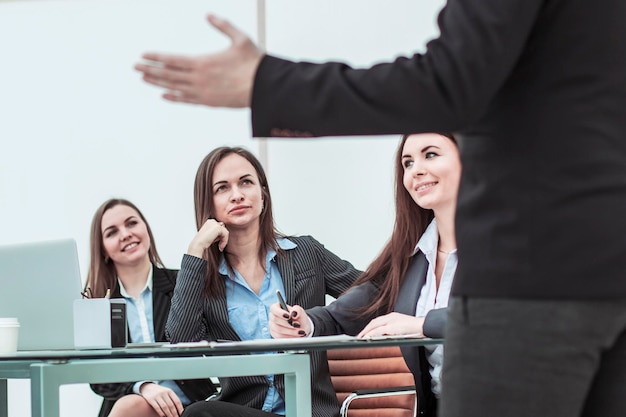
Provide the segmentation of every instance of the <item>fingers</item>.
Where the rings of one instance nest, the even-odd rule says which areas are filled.
[[[217,236],[214,240],[213,242],[218,242],[218,249],[222,252],[223,252],[228,242],[229,235],[229,231],[228,230],[225,226],[223,222],[214,220],[217,222]],[[211,220],[213,219],[208,219]]]
[[[163,387],[156,384],[151,384],[146,390],[142,390],[142,395],[154,410],[160,417],[179,417],[183,411],[183,407],[181,401],[173,391],[168,388]]]
[[[193,104],[202,104],[202,103],[198,96],[194,94],[186,94],[180,91],[171,90],[173,91],[168,91],[162,95],[163,99],[173,102]]]
[[[164,417],[179,417],[182,412],[182,404],[180,410],[169,397],[158,397],[152,402],[150,404],[159,416]]]
[[[361,338],[382,335],[384,330],[381,328],[384,327],[384,323],[382,323],[379,317],[369,322],[357,336],[357,337]]]
[[[150,69],[159,68],[178,71],[189,72],[195,67],[196,59],[195,57],[184,56],[180,55],[167,54],[152,52],[142,54],[141,58],[146,62],[137,64],[135,67],[138,71],[145,72],[144,69]]]
[[[297,305],[289,307],[289,313],[283,310],[277,302],[270,307],[270,332],[274,338],[283,338],[304,337],[310,334],[311,330],[309,319],[303,308]]]
[[[190,77],[191,77],[190,73],[177,70],[148,66],[144,66],[143,75],[143,80],[150,84],[171,90],[180,91],[184,91],[188,93],[192,92]],[[143,68],[138,65],[136,68]]]
[[[370,321],[357,336],[362,338],[367,337],[389,335],[407,335],[405,334],[421,335],[424,318],[407,315],[395,312],[382,316],[378,317]]]
[[[362,338],[365,337],[380,336],[385,335],[398,334],[394,326],[400,322],[398,315],[398,313],[389,313],[391,314],[383,315],[371,320],[365,327],[357,336]]]
[[[229,234],[228,230],[224,227],[222,225],[223,230],[222,234],[218,237],[218,248],[220,252],[223,252],[228,243]]]
[[[233,41],[248,37],[241,31],[229,22],[229,21],[210,13],[207,17],[208,22],[215,28]]]
[[[188,248],[187,254],[202,258],[204,251],[217,241],[219,251],[223,251],[228,244],[229,232],[223,222],[220,222],[215,219],[209,218],[202,226],[194,237]]]

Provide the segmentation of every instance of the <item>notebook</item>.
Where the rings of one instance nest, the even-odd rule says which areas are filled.
[[[80,298],[81,282],[76,244],[73,239],[60,240],[0,246],[0,317],[17,317],[20,324],[18,336],[18,351],[31,350],[74,349],[73,328],[73,300]]]

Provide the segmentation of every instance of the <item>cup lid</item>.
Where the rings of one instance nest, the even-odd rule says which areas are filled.
[[[0,317],[0,325],[4,325],[19,324],[19,322],[17,318],[6,318]]]

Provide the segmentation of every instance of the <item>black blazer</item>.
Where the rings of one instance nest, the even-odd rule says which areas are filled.
[[[626,0],[448,0],[438,18],[440,37],[428,43],[426,52],[361,71],[339,63],[316,64],[291,62],[271,56],[264,57],[257,70],[251,104],[254,136],[321,136],[437,132],[457,132],[463,164],[463,173],[459,191],[456,227],[459,263],[452,294],[458,296],[528,299],[605,299],[626,297],[626,254],[625,250],[626,220],[626,109]]]
[[[155,340],[161,342],[167,341],[165,337],[165,326],[175,285],[177,270],[160,269],[153,265],[153,321]],[[133,394],[132,388],[135,382],[127,382],[125,383],[91,384],[92,390],[98,394],[104,397],[103,403],[99,413],[99,417],[106,417],[110,412],[115,402],[124,395]],[[216,389],[209,379],[204,380],[177,380],[176,382],[182,390],[189,398],[192,402],[205,399],[215,392]],[[119,286],[116,286],[111,295],[114,298],[122,298]],[[128,340],[131,341],[130,334]]]
[[[310,236],[288,237],[298,247],[283,252],[275,257],[284,285],[286,302],[292,305],[297,304],[305,308],[324,305],[326,293],[337,297],[352,285],[360,273],[350,263],[339,258]],[[166,325],[168,338],[173,342],[226,339],[227,340],[242,340],[229,323],[226,298],[222,296],[203,297],[204,275],[206,271],[206,261],[189,255],[184,255],[173,298],[169,318]],[[329,417],[338,415],[339,405],[331,382],[326,352],[311,352],[311,361],[312,414],[316,417]],[[254,408],[261,409],[268,390],[267,379],[262,376],[220,378],[221,389],[218,399]],[[280,394],[284,399],[284,375],[276,375],[274,382]]]
[[[337,334],[344,334],[357,335],[377,314],[366,316],[356,314],[358,309],[378,298],[378,287],[371,283],[366,283],[352,289],[329,305],[324,307],[316,307],[306,311],[315,325],[314,336],[319,336]],[[421,347],[402,347],[401,349],[405,362],[413,374],[418,398],[418,412],[420,416],[427,417],[436,416],[436,399],[431,390],[430,366],[425,355],[425,349]],[[415,315],[417,303],[421,290],[425,283],[428,262],[422,253],[418,252],[415,256],[403,281],[398,298],[394,304],[394,311],[410,315]],[[423,327],[424,334],[428,337],[442,338],[447,320],[447,308],[430,310],[426,315]]]

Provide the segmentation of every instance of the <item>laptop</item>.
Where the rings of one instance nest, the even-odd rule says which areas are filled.
[[[81,297],[80,293],[82,289],[76,243],[73,239],[60,240],[0,246],[0,317],[16,317],[20,324],[18,335],[18,351],[38,350],[74,349],[73,320],[73,301]]]

